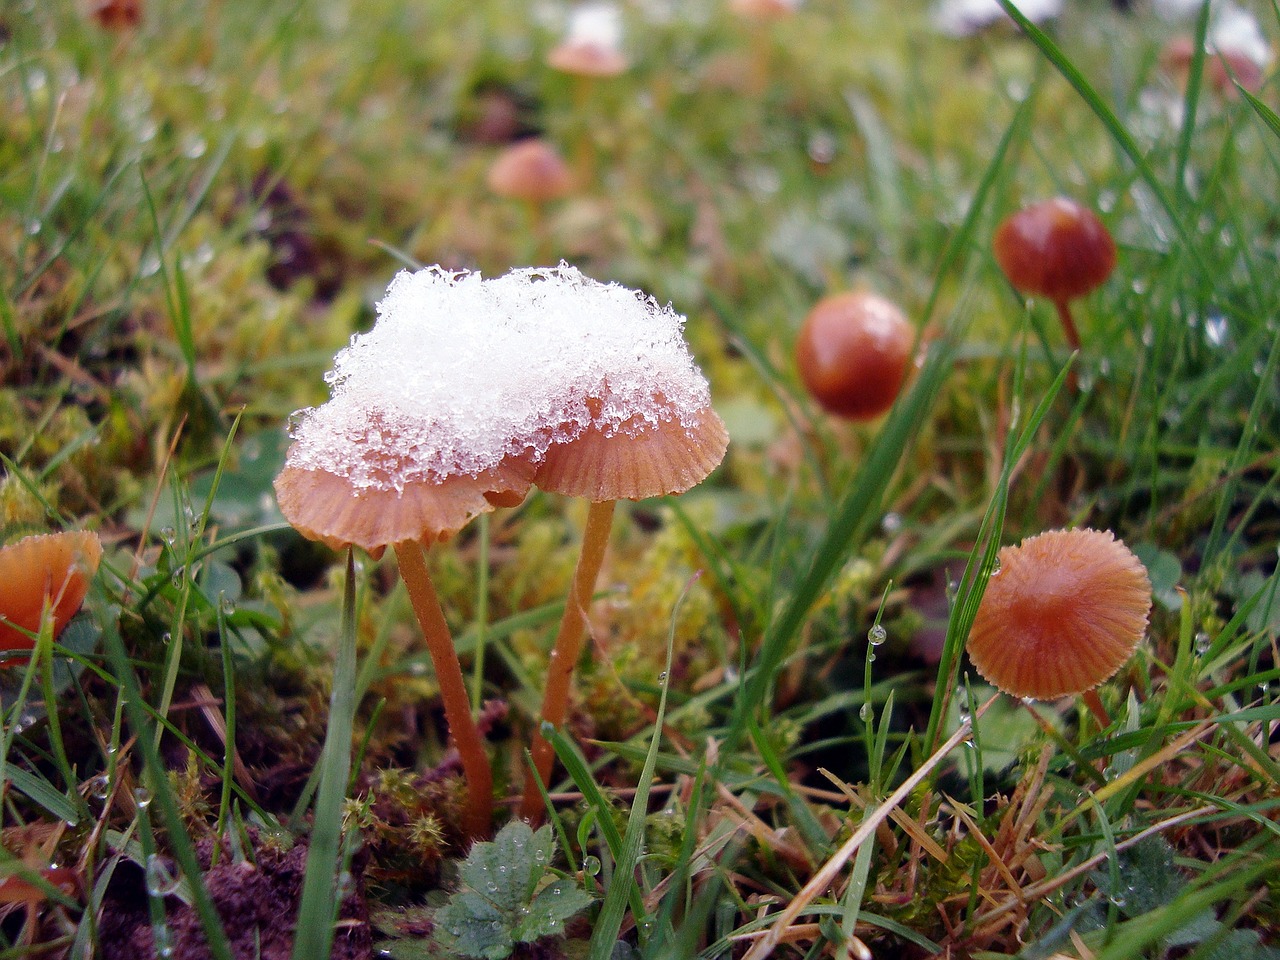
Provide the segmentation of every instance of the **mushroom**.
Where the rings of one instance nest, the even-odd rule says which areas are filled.
[[[91,581],[99,565],[102,549],[97,534],[85,531],[71,531],[51,534],[29,536],[0,549],[0,651],[31,651],[35,645],[34,635],[39,634],[46,609],[52,624],[52,636],[56,638],[83,604]],[[27,657],[10,657],[5,664],[26,663]]]
[[[613,3],[595,2],[581,5],[571,14],[565,36],[548,54],[547,63],[554,69],[577,76],[591,78],[617,76],[631,65],[621,49],[621,22],[618,9]]]
[[[379,306],[379,321],[334,358],[331,401],[298,417],[285,467],[275,482],[278,499],[285,516],[303,535],[335,547],[356,546],[376,557],[391,545],[432,658],[451,733],[458,748],[468,786],[467,833],[476,837],[489,831],[493,804],[491,768],[471,710],[457,655],[422,555],[422,547],[451,536],[473,517],[494,507],[518,504],[529,487],[534,465],[517,433],[513,417],[542,411],[523,399],[533,334],[510,300],[491,296],[477,275],[455,274],[435,268],[396,276]]]
[[[568,496],[584,496],[590,501],[582,549],[551,656],[540,718],[543,723],[561,726],[567,713],[572,675],[584,644],[587,612],[607,545],[616,500],[682,493],[703,480],[722,461],[729,439],[723,423],[711,406],[707,382],[694,364],[680,335],[684,318],[631,291],[590,281],[563,265],[553,276],[571,299],[579,300],[581,363],[587,365],[578,378],[571,401],[582,403],[575,416],[564,418],[556,428],[533,480],[542,490]],[[544,810],[538,783],[548,783],[555,757],[550,743],[537,731],[532,744],[533,767],[527,776],[520,814],[533,821],[540,819]]]
[[[1068,301],[1093,291],[1107,279],[1116,264],[1116,248],[1110,233],[1093,211],[1069,198],[1058,197],[1030,205],[1006,218],[997,229],[993,243],[996,260],[1014,288],[1023,294],[1043,296],[1055,304],[1069,346],[1074,352],[1081,348],[1079,335],[1069,309]]]
[[[555,148],[542,139],[530,138],[507,147],[497,157],[487,173],[488,187],[497,195],[522,202],[528,211],[530,231],[539,247],[543,244],[542,211],[546,204],[569,193],[573,185],[573,178],[567,165]]]
[[[828,413],[856,420],[872,419],[890,409],[903,384],[915,337],[913,329],[898,306],[877,295],[864,292],[845,292],[822,298],[806,317],[796,344],[796,361],[803,382],[813,397]]]
[[[577,129],[574,162],[579,183],[585,185],[593,182],[595,170],[593,131],[596,125],[588,117],[588,106],[595,83],[602,79],[617,76],[629,68],[629,61],[621,49],[622,27],[620,12],[615,4],[606,2],[593,2],[581,5],[571,13],[565,38],[548,53],[547,64],[553,69],[571,76]]]
[[[1017,697],[1042,700],[1080,694],[1105,728],[1111,722],[1094,688],[1117,672],[1132,653],[1145,631],[1153,593],[1145,566],[1109,531],[1075,529],[1050,531],[1023,540],[1019,546],[1002,548],[971,628],[966,650],[979,673],[1002,691]]]

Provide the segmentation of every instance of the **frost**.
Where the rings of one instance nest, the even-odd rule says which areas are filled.
[[[996,0],[942,0],[935,6],[933,18],[936,27],[942,32],[955,37],[966,36],[980,31],[998,22],[1008,19],[1008,15]],[[1061,0],[1020,0],[1017,7],[1031,21],[1037,23],[1060,15],[1063,5]]]
[[[621,14],[615,3],[605,2],[592,2],[584,4],[573,11],[570,16],[564,41],[566,45],[596,47],[604,50],[615,51],[620,49],[623,31]]]
[[[558,268],[523,268],[496,279],[434,267],[395,276],[378,308],[378,322],[339,353],[328,376],[333,398],[321,407],[302,412],[293,423],[289,464],[346,477],[356,488],[402,489],[406,483],[463,474],[475,476],[514,456],[537,462],[552,442],[568,442],[590,425],[610,435],[672,420],[691,426],[710,404],[709,389],[683,341],[684,317],[649,297],[616,284],[596,282],[563,262]]]

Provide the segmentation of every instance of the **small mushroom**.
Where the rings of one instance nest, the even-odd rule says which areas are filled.
[[[520,201],[527,210],[529,227],[535,245],[543,254],[546,240],[543,222],[543,211],[547,203],[567,195],[573,188],[573,178],[568,166],[555,148],[545,141],[537,138],[530,138],[507,147],[498,155],[488,172],[487,181],[489,187],[496,195]]]
[[[564,39],[548,53],[547,63],[554,69],[581,77],[599,78],[616,76],[626,71],[631,64],[621,49],[622,28],[619,11],[613,3],[594,2],[581,5],[571,14]]]
[[[807,316],[796,343],[796,362],[803,382],[813,397],[828,413],[856,420],[869,420],[882,414],[892,406],[904,381],[915,337],[912,326],[895,303],[867,292],[845,292],[823,298]]]
[[[1018,546],[1002,548],[971,628],[966,650],[979,673],[1006,694],[1040,700],[1084,694],[1086,703],[1104,725],[1110,722],[1093,688],[1114,675],[1128,659],[1146,630],[1153,592],[1145,566],[1110,531],[1077,529],[1049,531],[1026,539]]]
[[[606,550],[616,499],[639,499],[684,492],[705,479],[722,460],[728,444],[728,432],[710,404],[706,381],[689,356],[679,333],[683,318],[632,292],[569,275],[560,274],[577,286],[584,303],[579,339],[589,353],[596,323],[623,329],[617,343],[629,342],[628,348],[602,351],[595,370],[601,380],[582,399],[582,413],[559,424],[533,479],[541,490],[568,496],[584,496],[590,503],[581,552],[550,661],[540,720],[559,727],[567,715],[572,675],[585,641],[586,615]],[[548,783],[554,760],[553,747],[536,731],[531,748],[534,769],[527,775],[520,815],[536,822],[544,810],[538,783]]]
[[[55,639],[67,625],[83,603],[101,558],[101,544],[96,534],[84,530],[29,536],[0,549],[0,651],[30,651],[35,645],[34,635],[39,633],[46,609],[52,623],[52,633]],[[10,657],[5,664],[26,663],[27,657]]]
[[[1116,247],[1109,231],[1093,211],[1070,198],[1058,197],[1030,205],[1006,218],[997,229],[993,243],[996,260],[1014,288],[1023,294],[1046,297],[1055,305],[1069,346],[1074,352],[1081,348],[1080,338],[1069,308],[1069,301],[1091,292],[1109,277],[1116,263]]]

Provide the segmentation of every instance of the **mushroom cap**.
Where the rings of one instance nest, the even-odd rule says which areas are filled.
[[[522,500],[530,484],[532,467],[514,460],[480,476],[457,475],[431,480],[412,480],[399,486],[356,486],[350,478],[320,469],[287,464],[274,481],[278,503],[287,520],[304,536],[340,551],[349,545],[361,548],[377,559],[388,545],[412,541],[426,545],[452,536],[475,517],[498,506],[512,506]]]
[[[801,0],[730,0],[730,8],[735,14],[751,19],[764,20],[777,19],[793,15],[800,4]]]
[[[487,175],[487,184],[492,191],[500,196],[540,203],[544,203],[565,196],[572,189],[572,177],[568,166],[556,149],[544,140],[532,138],[511,145],[498,154]]]
[[[905,378],[915,337],[913,328],[900,309],[890,301],[867,292],[846,292],[822,298],[805,319],[796,343],[796,362],[805,386],[823,408],[834,415],[859,420],[871,419],[887,411],[896,399]]]
[[[101,558],[101,544],[96,534],[86,531],[68,532],[30,536],[0,549],[0,635],[0,649],[30,650],[34,645],[33,639],[21,631],[38,632],[46,602],[51,606],[53,624],[53,636],[57,637],[82,605]]]
[[[1109,231],[1092,210],[1069,198],[1058,197],[1032,204],[1009,216],[999,226],[993,241],[994,256],[1014,288],[1025,294],[1042,296],[1054,302],[1065,302],[1090,292],[1105,281],[1116,265],[1116,248]]]
[[[601,43],[569,39],[561,43],[551,50],[547,58],[547,65],[561,72],[582,76],[599,77],[618,76],[629,68],[629,61],[619,49]]]
[[[1145,631],[1152,598],[1151,584],[1145,566],[1109,531],[1077,529],[1045,532],[999,552],[999,568],[989,581],[969,635],[967,650],[979,674],[1004,692],[1024,698],[1050,699],[1077,694],[1094,687],[1114,675],[1128,659]]]
[[[596,502],[621,499],[643,499],[654,496],[682,493],[704,480],[722,460],[728,445],[728,434],[720,417],[708,406],[687,422],[671,415],[648,419],[637,415],[616,428],[606,428],[593,423],[571,440],[550,445],[533,481],[542,490],[567,496],[580,496]]]

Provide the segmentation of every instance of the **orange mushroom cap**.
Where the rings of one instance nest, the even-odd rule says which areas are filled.
[[[487,183],[490,189],[500,196],[540,203],[544,203],[565,196],[572,188],[572,177],[568,166],[554,147],[540,139],[534,138],[521,141],[506,148],[497,157],[488,172]]]
[[[531,464],[510,456],[495,467],[474,476],[464,473],[406,479],[397,478],[412,466],[412,451],[398,446],[392,431],[377,431],[386,444],[374,450],[368,440],[351,444],[344,458],[348,466],[378,464],[372,479],[364,475],[358,483],[353,476],[309,462],[296,443],[287,454],[286,464],[274,482],[278,503],[287,520],[304,536],[339,550],[356,545],[378,559],[388,545],[405,542],[428,544],[452,536],[475,517],[496,507],[518,504],[527,492],[534,472]]]
[[[823,298],[806,317],[796,343],[796,362],[805,386],[822,407],[834,415],[860,420],[872,419],[892,407],[904,381],[914,339],[913,328],[899,308],[884,298],[865,292],[846,292]]]
[[[82,605],[101,558],[101,544],[96,534],[86,531],[71,531],[53,534],[30,536],[0,549],[0,650],[31,650],[35,643],[30,635],[39,632],[43,612],[47,605],[51,610],[54,638],[58,636]]]
[[[1014,288],[1025,294],[1042,296],[1054,302],[1065,302],[1088,293],[1105,282],[1116,264],[1116,248],[1110,233],[1094,211],[1069,198],[1057,197],[1030,205],[1006,218],[998,228],[993,241],[994,256]]]
[[[1000,551],[998,572],[990,578],[969,635],[967,650],[979,674],[1004,692],[1024,698],[1051,699],[1081,693],[1112,677],[1128,659],[1145,631],[1153,593],[1146,569],[1131,551],[1109,531],[1077,529],[1046,532]]]
[[[643,499],[654,496],[683,493],[706,478],[724,458],[729,438],[722,419],[708,406],[687,423],[673,416],[647,419],[637,415],[608,431],[593,423],[568,442],[551,443],[535,474],[534,483],[545,491],[573,497],[580,496],[596,502],[621,499]]]
[[[610,77],[619,75],[628,69],[629,61],[621,51],[599,43],[575,41],[567,41],[550,50],[546,63],[554,69],[562,72],[581,76],[600,77]]]

